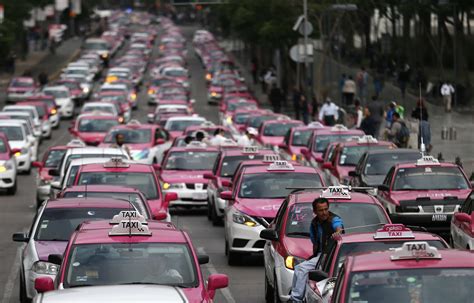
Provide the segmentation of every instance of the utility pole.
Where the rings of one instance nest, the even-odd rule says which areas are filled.
[[[308,19],[307,4],[307,0],[303,0],[303,14],[304,22],[303,26],[304,38],[304,64],[305,68],[304,73],[303,86],[307,102],[309,102],[310,98],[309,90],[308,85],[308,79],[309,79],[308,75],[309,71],[308,62]]]

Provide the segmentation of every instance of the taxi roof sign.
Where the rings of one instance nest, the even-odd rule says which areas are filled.
[[[130,166],[129,164],[124,162],[122,158],[117,157],[113,157],[108,161],[103,164],[103,167],[106,168],[127,168]]]
[[[203,127],[212,127],[216,125],[211,121],[207,121],[207,120],[203,122],[200,126]]]
[[[351,197],[349,193],[350,189],[349,187],[345,186],[329,186],[327,189],[323,190],[320,196],[322,198],[342,199],[351,199]]]
[[[430,155],[423,155],[422,158],[418,159],[416,163],[417,166],[434,165],[440,165],[439,161],[432,156]]]
[[[237,146],[237,144],[234,140],[230,139],[226,139],[218,145],[221,145],[219,146],[226,147],[233,146]]]
[[[109,223],[112,224],[118,224],[122,221],[131,220],[136,220],[142,223],[143,224],[147,224],[145,217],[135,210],[122,210],[124,211],[120,211],[120,213],[116,215],[111,219]]]
[[[314,128],[323,128],[325,127],[322,123],[318,122],[312,122],[308,124],[307,127]]]
[[[248,153],[258,153],[259,149],[258,146],[244,146],[242,150],[242,152],[247,154]]]
[[[279,161],[275,161],[268,166],[267,170],[269,171],[280,170],[291,171],[295,170],[295,169],[292,164],[291,164],[287,161],[281,160],[277,160]]]
[[[387,224],[382,227],[382,228],[377,230],[374,236],[374,239],[402,239],[415,238],[414,234],[413,234],[412,230],[406,227],[402,224]]]
[[[77,147],[86,147],[85,141],[84,143],[82,140],[78,139],[73,139],[69,141],[66,145],[66,146]]]
[[[437,248],[431,246],[426,242],[418,241],[420,242],[407,242],[403,243],[402,247],[394,249],[391,255],[391,261],[400,260],[408,260],[415,259],[413,260],[424,259],[443,259]]]
[[[331,129],[331,131],[344,131],[348,130],[347,127],[341,124],[338,124],[334,125]]]
[[[118,224],[113,226],[112,228],[109,232],[109,236],[149,236],[152,234],[149,229],[148,226],[142,224],[140,221],[136,220],[123,220],[118,223]]]
[[[134,119],[130,120],[127,124],[128,125],[141,125],[141,124],[138,120]]]
[[[106,81],[104,82],[109,83],[110,83],[114,82],[118,80],[118,77],[115,75],[110,75],[106,77]]]
[[[278,161],[282,158],[280,158],[280,155],[276,154],[266,154],[265,156],[264,154],[263,162],[266,163],[272,163],[276,161]]]

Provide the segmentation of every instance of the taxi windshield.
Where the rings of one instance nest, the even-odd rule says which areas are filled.
[[[79,122],[78,130],[81,132],[103,132],[101,133],[107,132],[114,126],[119,124],[118,120],[116,119],[81,119]]]
[[[87,50],[108,50],[109,46],[108,43],[104,42],[86,42],[85,46],[84,44],[84,49]]]
[[[137,189],[143,193],[147,198],[152,199],[158,199],[158,192],[154,177],[151,173],[139,172],[115,172],[101,171],[99,172],[84,172],[80,174],[79,179],[78,185],[109,185],[124,186],[133,188]]]
[[[46,113],[46,111],[43,105],[33,105],[36,109],[38,113],[39,117],[43,117]]]
[[[350,134],[340,134],[334,133],[336,134],[320,135],[316,135],[315,138],[315,143],[313,146],[313,151],[318,152],[324,152],[324,151],[330,143],[337,142],[341,142],[345,141],[350,138],[354,137],[356,135]]]
[[[420,152],[415,152],[413,153],[402,153],[386,154],[370,155],[367,161],[364,172],[367,175],[381,175],[385,176],[388,172],[390,168],[396,164],[401,163],[412,163],[417,161],[420,157]]]
[[[291,143],[292,146],[307,146],[309,140],[311,136],[313,130],[311,129],[307,129],[309,130],[300,130],[296,131],[293,133],[293,137]]]
[[[384,224],[389,223],[382,209],[375,204],[342,202],[330,202],[330,211],[341,218],[344,224],[345,232],[346,234],[350,233],[373,232],[377,230]],[[309,238],[309,232],[311,221],[314,217],[313,211],[311,203],[300,203],[293,205],[288,214],[288,218],[286,226],[286,235],[292,237],[305,237]]]
[[[166,285],[182,287],[196,287],[199,283],[192,255],[187,244],[173,243],[145,243],[136,242],[132,243],[109,243],[76,245],[72,247],[66,270],[65,288],[85,286],[112,285],[139,284],[149,284]]]
[[[143,200],[139,194],[131,192],[95,192],[88,190],[87,192],[83,191],[68,191],[64,193],[63,198],[77,198],[98,197],[109,198],[123,200],[130,202],[139,212],[141,214],[146,218],[150,218],[149,214],[146,209],[145,205],[146,201]]]
[[[468,189],[469,185],[466,179],[458,167],[447,167],[428,166],[424,167],[400,168],[397,172],[392,190],[445,190]]]
[[[458,303],[472,302],[472,298],[474,298],[474,289],[471,284],[474,279],[474,268],[418,268],[416,269],[406,269],[360,272],[352,273],[349,283],[347,299],[348,298],[347,302],[366,302],[370,303],[374,302],[395,303],[404,302],[439,303],[443,302]]]
[[[258,129],[264,121],[273,120],[276,118],[274,115],[267,115],[265,116],[258,116],[249,118],[249,125],[247,126],[252,127]]]
[[[124,138],[124,143],[127,144],[134,144],[147,143],[151,142],[151,130],[149,129],[118,129],[120,130],[115,130],[109,133],[104,140],[105,143],[116,143],[116,137],[118,134],[122,134]]]
[[[255,154],[248,154],[250,155],[231,156],[227,156],[223,159],[222,164],[220,177],[233,177],[234,174],[238,166],[242,161],[251,160],[259,160],[264,158],[264,156],[263,155]]]
[[[244,198],[251,198],[255,199],[268,198],[286,198],[292,191],[292,189],[286,189],[293,187],[318,187],[322,186],[320,177],[316,174],[310,173],[282,172],[277,173],[261,173],[244,175],[239,192],[239,197]]]
[[[248,120],[250,116],[250,113],[239,113],[234,116],[234,121],[232,121],[236,124],[245,124]]]
[[[48,154],[47,155],[44,166],[50,168],[58,168],[61,162],[61,161],[67,150],[65,149],[60,149],[58,150],[50,150]]]
[[[263,135],[266,136],[285,136],[289,129],[300,124],[296,123],[272,123],[265,126],[263,131]]]
[[[212,170],[218,155],[218,152],[214,151],[179,151],[171,152],[167,158],[163,169],[172,170]]]
[[[95,208],[91,207],[85,208],[46,208],[43,213],[38,223],[38,225],[34,239],[38,241],[68,241],[71,235],[78,225],[85,221],[109,219],[123,210],[127,210],[129,209],[115,208]]]
[[[227,109],[227,111],[234,111],[239,108],[256,108],[255,104],[251,102],[239,102],[237,103],[230,103]]]
[[[23,134],[22,129],[21,127],[11,126],[2,125],[1,127],[0,125],[0,132],[4,133],[9,141],[22,141],[23,139]]]
[[[391,148],[391,145],[361,145],[359,146],[347,146],[342,148],[341,154],[339,160],[339,165],[344,166],[356,166],[364,153],[370,150],[382,150]]]
[[[2,139],[0,139],[0,153],[6,153],[7,151],[6,142]]]
[[[11,82],[11,86],[14,87],[22,87],[26,88],[30,87],[34,87],[34,82],[31,80],[27,80],[13,79]]]
[[[114,110],[112,106],[99,106],[93,105],[95,106],[85,106],[82,111],[84,113],[86,113],[90,112],[97,111],[103,112],[110,113],[114,114]]]
[[[124,159],[127,159],[127,156],[123,154],[103,154],[105,153],[99,154],[92,153],[90,154],[73,154],[68,156],[66,160],[63,163],[62,169],[63,168],[67,169],[69,166],[72,160],[78,159],[95,158],[107,158],[116,157]]]
[[[166,125],[166,129],[169,131],[184,131],[187,127],[192,126],[197,126],[203,124],[203,121],[201,120],[175,120],[173,121],[168,121],[168,123]]]

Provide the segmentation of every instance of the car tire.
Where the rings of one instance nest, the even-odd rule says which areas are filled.
[[[7,194],[10,195],[14,195],[16,193],[17,189],[17,179],[14,180],[14,185],[11,187],[7,189]]]
[[[208,198],[207,209],[207,217],[209,221],[211,221],[212,215],[211,213],[212,209],[212,202],[211,202],[212,200]]]
[[[268,278],[266,274],[265,275],[265,302],[268,303],[273,303],[274,301],[274,292],[273,288],[270,284],[268,280]]]
[[[211,212],[211,218],[210,218],[212,222],[213,226],[218,226],[222,225],[222,220],[217,214],[217,212],[215,208],[215,203],[212,203],[211,205],[211,209],[210,214]]]

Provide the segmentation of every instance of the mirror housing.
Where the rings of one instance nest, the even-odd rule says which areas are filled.
[[[283,143],[279,143],[278,146],[278,148],[283,149],[284,149],[288,146],[286,144],[282,142]]]
[[[228,277],[227,275],[221,274],[213,274],[209,276],[207,285],[208,287],[209,296],[212,300],[214,298],[216,289],[219,289],[227,287],[229,282]]]
[[[52,278],[47,276],[43,276],[35,279],[35,286],[34,284],[35,289],[38,293],[42,293],[55,290],[54,289],[54,282]]]
[[[308,156],[309,150],[306,148],[301,148],[300,151],[300,153],[306,157]]]
[[[209,262],[209,256],[207,255],[199,255],[197,256],[198,262],[201,265],[208,264]]]
[[[232,187],[232,181],[228,180],[222,180],[221,182],[222,186],[227,187]]]
[[[378,185],[377,188],[379,191],[388,191],[390,190],[389,186],[388,186],[385,184],[380,184],[382,185]]]
[[[465,213],[459,212],[458,212],[454,214],[455,220],[457,220],[457,221],[471,224],[472,223],[472,219],[471,216]]]
[[[173,201],[178,200],[178,194],[174,192],[169,192],[165,194],[165,198],[164,201],[169,203],[169,202]]]
[[[25,242],[25,243],[29,241],[29,237],[27,233],[20,232],[22,233],[14,233],[12,236],[12,240],[15,242]]]
[[[329,276],[326,272],[319,270],[311,270],[310,272],[309,270],[308,276],[309,280],[317,282],[319,282],[323,280],[328,278]]]
[[[156,220],[161,221],[166,219],[167,217],[167,212],[165,211],[159,211],[154,214],[153,215],[153,219]]]
[[[260,238],[267,240],[274,241],[278,241],[278,234],[275,229],[270,228],[269,228],[262,230],[260,233]]]
[[[51,254],[49,255],[48,256],[48,262],[51,263],[58,265],[61,265],[63,258],[64,257],[60,254]]]
[[[147,121],[150,123],[152,123],[154,118],[154,114],[150,113],[151,114],[147,114]]]
[[[155,141],[155,145],[160,145],[165,143],[166,142],[163,138],[159,138]]]
[[[323,156],[316,156],[315,161],[318,163],[323,163],[324,161],[325,160],[321,157]]]
[[[325,162],[322,164],[322,168],[325,169],[332,169],[333,167],[332,163],[330,162]]]
[[[55,190],[60,191],[62,190],[61,183],[58,181],[53,181],[50,183],[50,187]]]
[[[216,176],[214,174],[210,173],[204,173],[203,176],[204,179],[211,180],[215,180],[216,178]]]
[[[32,166],[36,168],[43,168],[43,163],[39,161],[34,161],[33,163],[32,161]]]
[[[349,171],[348,174],[350,177],[356,177],[359,175],[355,172],[357,171]]]
[[[224,200],[233,200],[232,192],[230,191],[224,191],[220,193],[220,198]]]

